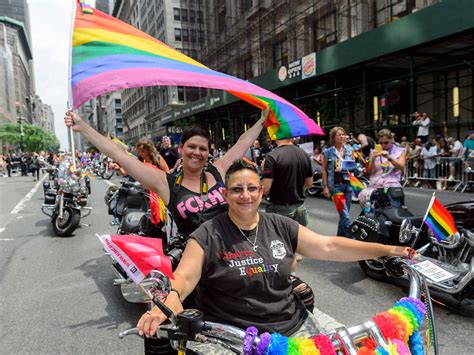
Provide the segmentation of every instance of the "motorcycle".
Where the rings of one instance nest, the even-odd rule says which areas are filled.
[[[153,303],[170,319],[170,323],[160,325],[157,329],[156,336],[161,339],[168,339],[174,349],[183,354],[194,354],[199,353],[192,349],[194,343],[201,343],[216,344],[236,354],[266,353],[268,346],[272,347],[274,335],[266,333],[260,335],[256,334],[249,335],[250,327],[246,331],[236,327],[219,323],[205,321],[204,313],[195,309],[187,309],[175,315],[163,302],[171,291],[171,285],[168,278],[158,271],[151,271],[149,281],[148,292]],[[311,338],[318,349],[324,346],[315,339],[325,339],[325,346],[321,353],[341,353],[353,355],[360,354],[361,349],[370,344],[385,354],[393,342],[397,342],[394,332],[387,334],[387,328],[374,317],[370,320],[351,327],[341,327],[331,330],[327,330]],[[388,273],[394,277],[406,276],[410,282],[409,295],[400,301],[413,303],[407,307],[418,320],[412,330],[419,332],[414,336],[410,338],[410,349],[405,349],[408,354],[412,349],[424,350],[422,342],[419,336],[423,327],[422,323],[423,315],[426,313],[432,326],[430,330],[433,334],[432,343],[436,354],[438,350],[435,323],[433,319],[432,306],[428,288],[419,273],[410,266],[410,260],[403,258],[382,258],[382,262]],[[118,334],[120,338],[134,334],[138,335],[138,328],[132,328]],[[421,299],[422,292],[425,296],[426,308]],[[278,348],[272,348],[272,353],[280,353]],[[289,342],[287,338],[280,346]],[[373,350],[366,353],[376,353]],[[399,309],[401,304],[397,302]]]
[[[101,179],[107,180],[111,179],[114,175],[115,171],[114,170],[110,168],[112,161],[110,158],[106,157],[105,158],[101,160],[100,165],[98,169],[98,174],[103,178]]]
[[[87,203],[87,188],[84,180],[81,175],[81,169],[71,172],[71,163],[68,159],[64,159],[57,170],[52,170],[50,174],[57,174],[54,180],[49,180],[43,186],[45,190],[45,202],[41,208],[42,212],[51,218],[51,222],[56,235],[62,237],[69,237],[79,225],[81,218],[86,217],[91,213],[91,207],[86,207]],[[84,210],[87,214],[80,214]]]
[[[369,197],[361,214],[352,224],[350,228],[355,238],[365,242],[378,242],[384,244],[409,246],[415,249],[419,257],[418,268],[424,268],[429,287],[433,290],[451,295],[458,301],[474,299],[474,201],[460,202],[447,205],[446,207],[452,214],[459,233],[450,238],[439,242],[423,221],[425,216],[415,216],[405,207],[403,188],[377,189],[373,190]],[[359,262],[361,268],[368,276],[378,280],[386,281],[388,277],[380,260],[374,259]],[[402,200],[401,207],[396,207],[391,204],[390,197]]]
[[[186,239],[177,233],[171,217],[168,213],[164,224],[157,225],[152,223],[150,218],[151,214],[148,201],[150,196],[139,182],[121,181],[121,187],[110,187],[104,199],[110,214],[114,215],[114,224],[118,224],[117,234],[135,234],[145,237],[160,238],[162,241],[163,249],[166,255],[170,257],[171,262],[174,270],[178,264],[186,244]],[[112,258],[112,264],[115,275],[114,286],[120,286],[124,299],[131,303],[148,303],[149,301],[138,286],[130,279],[120,265]],[[149,284],[149,280],[145,279],[140,283],[145,286]]]
[[[307,189],[306,191],[309,196],[318,196],[322,193],[323,189],[323,184],[322,175],[321,171],[318,170],[314,170],[313,177],[313,182],[312,187]]]

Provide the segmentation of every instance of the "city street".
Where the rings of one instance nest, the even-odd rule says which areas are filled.
[[[135,325],[145,307],[125,302],[118,289],[112,286],[113,275],[108,257],[103,254],[101,246],[95,234],[111,234],[116,230],[109,224],[112,219],[107,213],[103,198],[108,185],[105,181],[96,178],[92,182],[92,193],[89,203],[93,208],[92,215],[82,220],[91,226],[81,226],[71,238],[61,238],[54,236],[49,218],[41,213],[40,208],[43,199],[42,182],[33,182],[33,178],[16,176],[11,178],[0,177],[0,192],[2,199],[0,211],[0,350],[4,354],[27,353],[48,354],[57,353],[118,353],[137,354],[142,353],[142,342],[140,338],[132,336],[120,341],[117,333]],[[359,323],[388,308],[397,300],[407,294],[402,284],[394,285],[383,283],[367,278],[356,263],[339,263],[304,260],[299,264],[298,275],[313,287],[317,307],[337,320],[347,325]],[[449,297],[437,294],[433,297],[448,306],[434,306],[441,354],[469,354],[474,346],[474,306],[459,306]],[[333,204],[323,198],[307,198],[307,206],[311,216],[310,228],[323,234],[333,234],[336,229],[337,218]],[[432,190],[407,189],[407,203],[410,210],[416,213],[423,213],[428,203]],[[443,203],[472,199],[474,195],[440,191],[437,198]],[[360,212],[359,206],[352,206],[353,218]]]

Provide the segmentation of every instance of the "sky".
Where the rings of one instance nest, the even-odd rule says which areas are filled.
[[[51,105],[54,113],[56,134],[63,148],[68,148],[67,131],[63,121],[64,114],[67,108],[68,96],[69,51],[72,21],[72,7],[75,0],[27,0],[29,4],[35,77],[36,92],[41,98],[43,103]],[[87,1],[91,6],[95,6],[95,0]]]

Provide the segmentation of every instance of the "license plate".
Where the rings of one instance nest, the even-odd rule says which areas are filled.
[[[426,260],[419,263],[412,265],[413,268],[428,278],[435,282],[441,282],[455,277],[455,275],[447,271],[428,260]]]

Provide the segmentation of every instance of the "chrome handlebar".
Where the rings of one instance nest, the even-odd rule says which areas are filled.
[[[356,355],[358,351],[355,344],[359,343],[364,339],[369,337],[375,340],[378,345],[387,348],[388,345],[380,330],[374,322],[370,320],[348,328],[342,327],[333,330],[327,333],[337,351],[344,351],[351,355]],[[211,322],[204,322],[201,331],[191,340],[199,342],[217,343],[237,353],[240,353],[244,343],[245,331],[239,328],[219,323]],[[385,264],[390,262],[389,269],[400,268],[397,270],[387,270],[387,272],[400,273],[401,270],[408,275],[410,284],[408,297],[420,299],[422,287],[422,278],[415,269],[412,268],[408,260],[404,258],[393,257],[391,258],[381,258]],[[158,327],[156,334],[158,338],[170,339],[169,334],[180,330],[175,324],[166,324]],[[123,339],[126,335],[139,335],[139,328],[132,328],[119,333],[119,338]],[[254,341],[254,346],[260,342],[260,338],[257,336]]]

